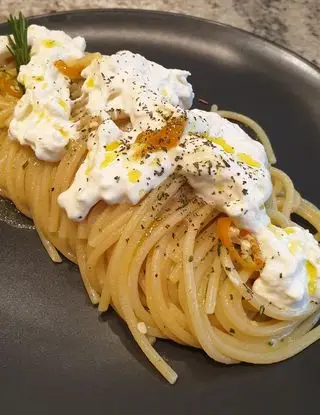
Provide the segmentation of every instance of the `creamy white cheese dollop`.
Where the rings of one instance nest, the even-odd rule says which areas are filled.
[[[173,105],[186,109],[191,107],[194,96],[191,84],[186,80],[191,72],[175,69],[168,69],[154,62],[148,60],[139,54],[135,54],[129,51],[121,51],[117,53],[109,56],[102,56],[93,61],[82,73],[86,81],[83,87],[83,91],[89,95],[88,110],[93,115],[103,115],[103,111],[108,111],[111,115],[116,116],[124,112],[131,116],[140,116],[142,107],[150,104],[152,100],[158,101],[163,97],[163,102],[167,102]],[[132,98],[139,99],[137,104]]]
[[[10,137],[17,140],[23,145],[30,145],[39,159],[54,162],[61,158],[70,139],[77,139],[77,127],[70,119],[72,103],[70,98],[69,81],[65,76],[58,71],[54,64],[56,60],[78,59],[84,55],[85,45],[85,40],[80,37],[72,38],[62,31],[50,30],[42,26],[32,25],[28,29],[28,41],[31,46],[31,61],[26,65],[21,66],[18,77],[18,81],[25,86],[25,93],[16,106],[9,129]]]
[[[252,139],[237,125],[223,118],[216,113],[197,110],[188,111],[188,122],[179,147],[180,164],[180,173],[186,177],[197,195],[206,202],[215,206],[220,211],[225,213],[241,223],[241,227],[252,229],[266,222],[264,215],[260,210],[273,191],[265,150],[260,143]]]
[[[89,114],[100,117],[101,123],[96,133],[88,142],[88,155],[78,171],[72,186],[58,197],[59,204],[66,210],[69,217],[75,220],[81,220],[98,200],[104,200],[110,204],[119,203],[137,204],[146,193],[158,186],[175,170],[178,147],[166,148],[165,144],[161,147],[144,153],[142,145],[136,144],[141,133],[159,130],[167,125],[170,120],[185,120],[185,112],[183,108],[191,105],[193,97],[192,87],[187,81],[188,72],[168,69],[147,60],[143,57],[127,51],[123,51],[111,56],[102,56],[93,61],[82,73],[86,80],[82,88],[84,93],[88,95],[88,102],[87,106]],[[128,125],[119,128],[115,122],[120,119],[126,119]]]
[[[253,291],[274,304],[282,308],[298,308],[302,310],[308,305],[310,300],[316,301],[320,302],[320,249],[318,243],[309,231],[295,226],[283,229],[270,224],[268,226],[260,228],[256,235],[265,263],[259,277],[253,284]]]

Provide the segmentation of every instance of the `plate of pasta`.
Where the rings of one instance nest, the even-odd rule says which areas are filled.
[[[1,394],[13,413],[26,409],[44,413],[123,413],[129,410],[158,413],[188,413],[211,410],[220,413],[268,413],[278,407],[297,414],[312,408],[319,368],[320,308],[320,222],[318,183],[320,76],[318,69],[292,53],[242,31],[203,20],[171,14],[126,10],[94,10],[43,16],[27,21],[21,13],[0,27],[0,164],[1,328],[1,360],[4,364]]]

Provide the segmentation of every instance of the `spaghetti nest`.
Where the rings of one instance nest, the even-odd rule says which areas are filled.
[[[0,98],[0,194],[13,201],[17,208],[32,219],[44,245],[53,260],[57,262],[61,261],[59,252],[79,266],[84,285],[93,304],[97,304],[100,312],[107,310],[110,305],[126,323],[133,336],[149,360],[170,383],[174,383],[178,376],[156,351],[153,345],[157,338],[169,339],[180,344],[202,349],[216,361],[229,364],[241,361],[262,364],[277,362],[293,356],[320,338],[320,327],[314,328],[320,314],[319,304],[311,304],[303,315],[280,309],[254,294],[251,288],[256,272],[236,266],[227,249],[220,244],[217,231],[218,211],[196,198],[184,179],[174,175],[149,194],[137,206],[97,204],[82,223],[72,222],[57,204],[57,196],[71,185],[77,170],[87,154],[86,135],[97,126],[97,121],[84,116],[80,106],[74,110],[74,116],[81,120],[81,128],[87,127],[81,140],[71,142],[62,160],[57,163],[49,163],[38,160],[30,148],[23,147],[8,138],[8,124],[18,98],[3,92]],[[283,227],[291,225],[290,215],[294,212],[308,221],[320,232],[320,216],[318,210],[296,192],[290,178],[278,169],[272,168],[273,194],[267,205],[268,213],[274,224]],[[220,112],[224,116],[242,122],[252,128],[263,142],[272,162],[274,157],[271,146],[262,129],[253,121],[239,114]]]

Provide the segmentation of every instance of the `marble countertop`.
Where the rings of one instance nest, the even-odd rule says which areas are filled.
[[[26,16],[67,10],[89,8],[137,8],[177,12],[211,19],[237,27],[259,35],[283,45],[296,52],[320,67],[320,0],[161,0],[41,0],[1,0],[0,9],[0,21],[5,21],[9,13],[13,13],[22,10]]]

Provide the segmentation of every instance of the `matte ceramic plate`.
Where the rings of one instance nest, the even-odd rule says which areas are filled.
[[[82,285],[77,268],[65,260],[60,266],[52,264],[33,230],[15,228],[5,223],[0,223],[0,411],[4,414],[77,414],[188,414],[271,414],[275,411],[285,414],[311,413],[318,393],[320,366],[320,343],[315,344],[296,357],[282,363],[269,366],[256,366],[245,364],[226,366],[211,361],[204,353],[163,341],[157,342],[157,348],[180,375],[176,386],[168,385],[150,365],[131,337],[126,327],[112,310],[100,319],[95,308],[90,305]],[[65,30],[72,35],[81,35],[86,38],[89,50],[110,54],[125,48],[141,54],[166,66],[191,70],[197,106],[207,109],[203,104],[197,104],[198,97],[225,108],[241,112],[259,121],[270,135],[278,157],[278,164],[293,177],[299,191],[320,206],[319,175],[320,143],[320,74],[316,68],[292,53],[242,31],[215,23],[184,16],[142,11],[114,10],[97,10],[59,14],[33,19],[35,23]],[[6,34],[7,26],[1,25],[0,34]]]

